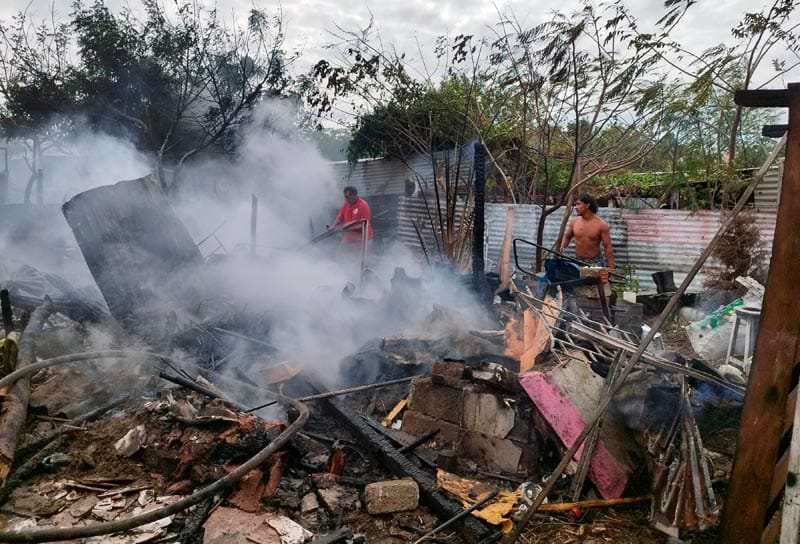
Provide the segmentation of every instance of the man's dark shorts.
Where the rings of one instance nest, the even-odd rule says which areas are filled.
[[[590,266],[607,267],[607,262],[603,254],[600,254],[592,258],[577,257],[577,259],[585,263]]]

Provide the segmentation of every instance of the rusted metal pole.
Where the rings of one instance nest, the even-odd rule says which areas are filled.
[[[472,247],[472,278],[473,288],[479,298],[483,298],[487,291],[485,275],[484,246],[485,220],[484,214],[485,210],[485,150],[483,142],[475,142],[474,147],[474,210]]]
[[[422,377],[422,374],[413,376],[371,384],[359,386],[328,392],[302,397],[295,399],[299,402],[306,402],[325,399],[352,393],[390,386],[411,381],[414,379]],[[244,410],[247,414],[269,406],[276,402],[272,401],[269,403]]]
[[[250,226],[251,244],[251,255],[256,256],[257,225],[258,219],[258,199],[255,194],[251,194],[251,222]]]

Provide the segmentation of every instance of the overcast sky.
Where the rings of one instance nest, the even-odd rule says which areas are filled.
[[[463,33],[477,35],[491,35],[490,26],[499,21],[498,11],[507,14],[511,13],[522,23],[532,25],[548,19],[554,10],[573,11],[581,8],[580,0],[516,0],[494,3],[483,0],[286,0],[282,6],[289,48],[302,48],[308,64],[326,53],[320,47],[335,40],[331,33],[338,26],[351,31],[366,26],[372,13],[384,45],[392,44],[416,59],[418,55],[415,43],[419,42],[427,53],[432,51],[435,37],[445,34],[453,36]],[[744,11],[755,11],[768,4],[765,0],[700,0],[690,10],[689,14],[673,37],[692,51],[700,51],[719,42],[732,42],[730,30],[741,18]],[[67,18],[73,0],[1,0],[0,17],[4,19],[25,8],[41,17],[47,17],[52,8],[58,17]],[[253,5],[270,13],[276,13],[278,2],[258,0],[217,0],[216,5],[223,16],[230,17],[234,13],[244,17]],[[654,22],[663,11],[663,0],[627,0],[627,5],[643,25]],[[128,4],[134,9],[140,9],[138,0],[106,0],[112,9]],[[800,73],[794,72],[790,78],[791,82],[800,80]],[[786,82],[777,81],[769,87],[784,87]],[[173,0],[164,0],[170,5]]]

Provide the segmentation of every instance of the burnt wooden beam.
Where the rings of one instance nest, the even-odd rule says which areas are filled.
[[[321,401],[329,412],[345,425],[351,434],[358,439],[360,445],[371,451],[387,469],[399,476],[413,478],[420,487],[420,496],[425,503],[440,519],[447,520],[454,518],[465,510],[462,506],[439,490],[435,478],[415,465],[383,436],[369,426],[358,413],[341,400],[330,398]],[[484,524],[474,517],[467,517],[461,522],[460,533],[467,543],[477,543],[493,533]],[[309,385],[321,392],[321,387],[309,381]]]
[[[756,90],[739,90],[734,92],[734,101],[736,105],[744,107],[789,107],[790,103],[790,93],[788,89],[773,90],[761,89]]]
[[[27,412],[30,395],[30,376],[25,376],[14,382],[0,404],[0,488],[4,485],[14,460],[19,434],[27,418]],[[45,301],[35,310],[20,337],[16,368],[20,369],[36,362],[34,350],[34,336],[39,333],[52,312],[52,306],[49,298],[45,296]]]
[[[204,261],[188,230],[172,209],[168,199],[156,181],[148,177],[95,188],[76,195],[62,206],[63,215],[73,232],[89,269],[108,306],[111,315],[127,329],[152,342],[162,341],[170,336],[175,313],[191,315],[203,294],[190,280],[194,269],[203,265]]]
[[[788,129],[788,124],[771,124],[769,125],[764,125],[762,128],[762,136],[770,138],[781,138],[785,134]]]
[[[744,404],[728,494],[723,512],[721,529],[722,543],[760,542],[780,504],[782,491],[787,479],[786,470],[776,467],[790,445],[785,439],[786,429],[793,411],[789,405],[791,392],[797,385],[797,377],[800,370],[800,314],[797,310],[797,257],[800,253],[800,200],[796,197],[800,188],[800,84],[790,84],[789,126],[784,167],[771,261],[762,308],[762,315]]]

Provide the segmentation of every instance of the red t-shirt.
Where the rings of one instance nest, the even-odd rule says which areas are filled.
[[[370,219],[371,219],[370,208],[365,200],[359,197],[356,204],[352,205],[347,202],[345,202],[336,217],[334,222],[340,221],[345,223],[362,219],[367,219],[367,227],[368,239],[373,239],[373,232]],[[360,225],[355,225],[352,229],[345,230],[342,241],[344,243],[361,242],[361,230]]]

